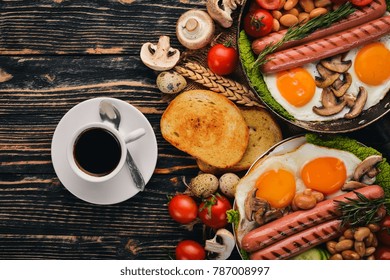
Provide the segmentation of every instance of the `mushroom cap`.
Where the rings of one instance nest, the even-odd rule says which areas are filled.
[[[182,45],[189,49],[199,49],[204,47],[210,43],[214,35],[215,27],[214,23],[211,17],[205,12],[201,10],[193,9],[188,11],[181,15],[177,22],[176,27],[176,34],[179,41]]]

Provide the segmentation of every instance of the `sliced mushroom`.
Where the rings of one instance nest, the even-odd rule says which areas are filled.
[[[253,188],[254,189],[249,192],[248,193],[244,203],[245,211],[245,215],[248,220],[251,221],[255,220],[256,221],[260,221],[260,219],[259,218],[263,216],[266,211],[268,211],[269,207],[270,207],[268,202],[266,200],[260,199],[256,197],[256,193],[257,189]]]
[[[283,216],[283,212],[282,209],[278,209],[274,208],[266,212],[264,216],[264,222],[267,223],[273,220],[275,220],[282,217]]]
[[[321,102],[323,106],[323,107],[327,108],[334,107],[334,106],[337,102],[337,98],[331,93],[329,88],[327,87],[322,90],[321,98]]]
[[[369,178],[373,178],[379,174],[380,170],[378,168],[374,167],[375,168],[371,168],[366,174]]]
[[[322,92],[322,100],[323,106],[321,107],[313,106],[313,111],[317,114],[323,116],[330,116],[338,113],[342,111],[346,105],[346,101],[344,100],[338,103],[337,104],[337,100],[333,94],[328,88],[324,88]]]
[[[213,38],[215,29],[214,23],[212,19],[209,14],[201,10],[193,9],[188,11],[181,15],[177,22],[176,27],[176,33],[177,37],[181,44],[189,49],[193,50],[202,48],[209,44]]]
[[[321,63],[325,68],[333,72],[342,73],[344,73],[348,71],[352,64],[352,62],[351,60],[345,61],[342,60],[342,55],[336,55],[338,56],[330,57],[332,58],[322,60]]]
[[[343,116],[347,119],[351,119],[355,118],[361,114],[368,97],[368,94],[365,88],[361,86],[360,88],[359,86],[359,92],[357,96],[356,100],[353,106],[349,112],[344,115],[346,116]]]
[[[232,16],[231,15],[233,10],[237,9],[237,4],[241,5],[242,0],[207,0],[206,4],[207,10],[210,16],[224,28],[228,28],[232,26],[233,22]],[[221,4],[219,3],[222,2]]]
[[[266,213],[265,209],[259,209],[258,211],[254,212],[253,216],[253,220],[259,225],[263,225],[265,223],[265,219],[264,214]]]
[[[210,259],[219,260],[224,260],[228,259],[232,252],[234,248],[235,244],[234,236],[231,232],[227,230],[222,228],[217,231],[216,234],[213,239],[207,240],[206,239],[205,246],[205,250],[211,253]]]
[[[157,45],[149,42],[144,44],[143,45],[140,52],[140,56],[143,63],[150,68],[157,71],[164,71],[172,69],[176,65],[180,58],[180,54],[179,50],[170,47],[170,38],[167,36],[160,36],[159,40]]]
[[[351,191],[362,188],[363,187],[367,186],[367,185],[361,182],[352,180],[345,183],[341,189],[343,191]]]
[[[351,85],[352,83],[352,76],[348,73],[344,73],[344,80],[341,85],[337,84],[332,87],[331,86],[331,90],[336,97],[342,97],[347,91]],[[337,81],[339,81],[338,79]]]
[[[356,97],[354,95],[350,94],[347,93],[342,96],[342,99],[346,101],[346,106],[350,107],[351,108],[353,107],[356,101]]]
[[[320,63],[315,67],[321,76],[322,77],[315,77],[315,82],[318,88],[325,88],[330,86],[340,77],[340,73],[334,72],[331,71],[326,68]]]
[[[355,170],[353,175],[353,179],[356,181],[360,181],[360,180],[363,176],[364,175],[377,165],[383,159],[381,155],[373,155],[368,157],[358,164],[358,165]]]

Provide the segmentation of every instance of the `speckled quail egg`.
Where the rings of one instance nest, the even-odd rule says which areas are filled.
[[[157,86],[161,92],[168,94],[174,94],[178,93],[184,89],[186,87],[187,83],[184,77],[178,73],[173,71],[164,71],[159,74],[156,81],[157,85]]]
[[[232,173],[226,173],[222,175],[219,180],[219,188],[222,193],[229,197],[234,197],[235,193],[236,187],[240,179],[236,174]]]
[[[215,175],[207,173],[202,173],[193,178],[190,182],[189,186],[188,186],[191,191],[195,196],[200,197],[206,198],[210,196],[216,192],[218,190],[219,184],[218,178]]]

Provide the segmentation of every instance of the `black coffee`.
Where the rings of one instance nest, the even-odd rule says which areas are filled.
[[[74,146],[74,156],[76,163],[80,169],[93,176],[104,176],[110,173],[115,169],[119,162],[121,157],[121,146],[117,139],[112,133],[105,129],[101,128],[91,128],[82,132],[76,140]]]

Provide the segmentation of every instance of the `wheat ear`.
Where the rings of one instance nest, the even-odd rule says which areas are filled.
[[[206,68],[197,63],[189,62],[181,66],[176,66],[174,70],[189,79],[208,88],[213,91],[219,93],[223,95],[229,99],[240,105],[249,106],[256,106],[264,108],[256,99],[255,95],[243,85],[239,83],[224,77],[215,74]]]

